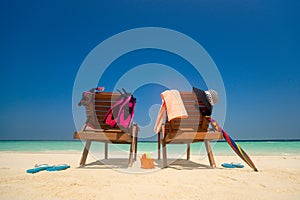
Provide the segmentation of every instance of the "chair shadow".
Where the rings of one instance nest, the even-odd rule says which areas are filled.
[[[126,158],[110,158],[108,159],[103,159],[92,162],[79,167],[77,168],[88,169],[128,169],[128,159]],[[168,164],[167,168],[170,168],[178,170],[188,170],[207,169],[214,169],[209,165],[207,165],[191,161],[192,160],[180,159],[171,159],[169,158],[167,162]],[[154,160],[155,164],[155,169],[159,168],[163,169],[163,161],[161,158],[160,160],[156,159]],[[138,158],[135,162],[134,160],[133,168],[138,167],[136,168],[140,168],[140,162]]]
[[[85,166],[81,166],[78,168],[89,169],[117,169],[124,168],[122,169],[128,168],[128,158],[111,158],[109,159],[104,159],[95,161],[84,165]]]
[[[190,160],[182,159],[168,159],[167,161],[168,165],[167,168],[171,168],[179,170],[188,170],[205,169],[214,169],[209,165],[207,165],[194,162]],[[160,160],[155,160],[155,161],[158,165],[158,166],[162,168],[163,164],[163,160],[162,159]]]

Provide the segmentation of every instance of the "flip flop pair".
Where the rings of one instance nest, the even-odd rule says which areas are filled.
[[[239,163],[224,163],[220,166],[227,168],[242,168],[245,166]]]
[[[47,171],[57,171],[64,170],[71,167],[70,166],[70,165],[65,164],[55,165],[50,166],[47,164],[36,164],[33,168],[26,170],[27,173],[31,173],[31,174],[46,170]]]

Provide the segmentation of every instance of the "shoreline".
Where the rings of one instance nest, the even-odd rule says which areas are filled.
[[[299,142],[300,140],[300,139],[237,139],[234,141],[239,142],[294,142],[292,141]],[[67,140],[68,139],[64,140],[63,139],[61,140],[26,140],[22,139],[18,140],[11,140],[7,139],[9,140],[0,140],[0,142],[11,142],[16,141],[33,142],[68,142],[80,142],[80,140],[73,139]],[[142,140],[138,142],[145,143],[143,142],[150,143],[155,143],[158,141],[154,140],[149,140],[151,141],[144,140]],[[227,142],[224,140],[218,140],[218,142]]]
[[[85,143],[81,141],[74,141],[70,142],[62,141],[12,141],[6,142],[0,141],[0,152],[17,152],[21,153],[23,152],[34,153],[38,152],[43,153],[76,153],[81,152],[84,148]],[[296,141],[292,141],[288,142],[280,141],[281,142],[276,141],[272,142],[268,141],[269,142],[239,142],[240,146],[246,151],[249,156],[277,156],[300,155],[300,142]],[[212,142],[211,147],[214,155],[227,156],[236,155],[227,142],[221,142]],[[138,154],[147,153],[151,153],[153,157],[157,157],[157,143],[153,142],[138,142]],[[114,144],[115,145],[109,144],[109,153],[116,154],[127,154],[130,145]],[[168,145],[167,150],[170,153],[178,154],[182,154],[186,152],[186,145],[179,144],[177,145]],[[191,145],[191,154],[206,155],[206,151],[204,147],[204,143],[195,143]],[[100,153],[104,151],[104,144],[100,142],[94,142],[91,146],[91,152],[95,152]]]

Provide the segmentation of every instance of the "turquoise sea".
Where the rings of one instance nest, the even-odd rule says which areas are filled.
[[[0,141],[0,151],[27,152],[51,152],[56,151],[63,152],[81,152],[84,146],[84,142],[78,141]],[[237,143],[250,155],[300,155],[300,141],[238,141]],[[227,142],[224,141],[220,142],[213,142],[212,145],[213,151],[215,155],[235,155],[235,154]],[[153,142],[138,142],[138,152],[141,153],[146,152],[150,152],[155,153],[157,150],[157,143]],[[120,151],[128,151],[130,145],[114,144],[109,144],[109,151],[117,152]],[[186,145],[181,145],[176,144],[172,145],[168,145],[167,148],[170,153],[184,152],[186,148]],[[196,143],[191,145],[191,152],[195,154],[201,153],[199,154],[205,153],[205,149],[203,143]],[[103,143],[99,142],[93,142],[91,151],[103,151],[104,147]]]

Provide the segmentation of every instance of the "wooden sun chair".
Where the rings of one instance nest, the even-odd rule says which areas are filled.
[[[167,167],[167,155],[166,144],[187,144],[187,160],[191,159],[190,158],[190,144],[197,142],[204,142],[207,151],[209,162],[211,167],[216,167],[212,151],[210,144],[210,141],[223,139],[222,132],[212,132],[208,131],[209,123],[205,116],[201,115],[198,107],[204,106],[203,102],[199,101],[196,96],[193,92],[180,92],[181,97],[186,109],[188,114],[188,118],[178,118],[168,121],[167,116],[165,122],[162,126],[161,132],[158,133],[158,159],[160,159],[161,145],[162,143],[163,153],[163,168]]]
[[[103,142],[105,143],[105,151],[104,158],[108,159],[108,143],[119,144],[130,144],[130,150],[128,166],[131,167],[133,163],[133,159],[136,160],[137,148],[138,128],[137,124],[134,124],[130,127],[126,129],[117,127],[113,128],[103,122],[106,114],[108,110],[120,97],[120,93],[102,92],[98,92],[94,93],[89,93],[83,97],[81,101],[85,101],[84,103],[86,111],[87,120],[80,132],[74,132],[74,139],[86,140],[85,148],[84,148],[80,162],[80,166],[84,166],[86,162],[87,157],[92,141]],[[93,128],[89,127],[88,124],[92,124],[95,126]]]

